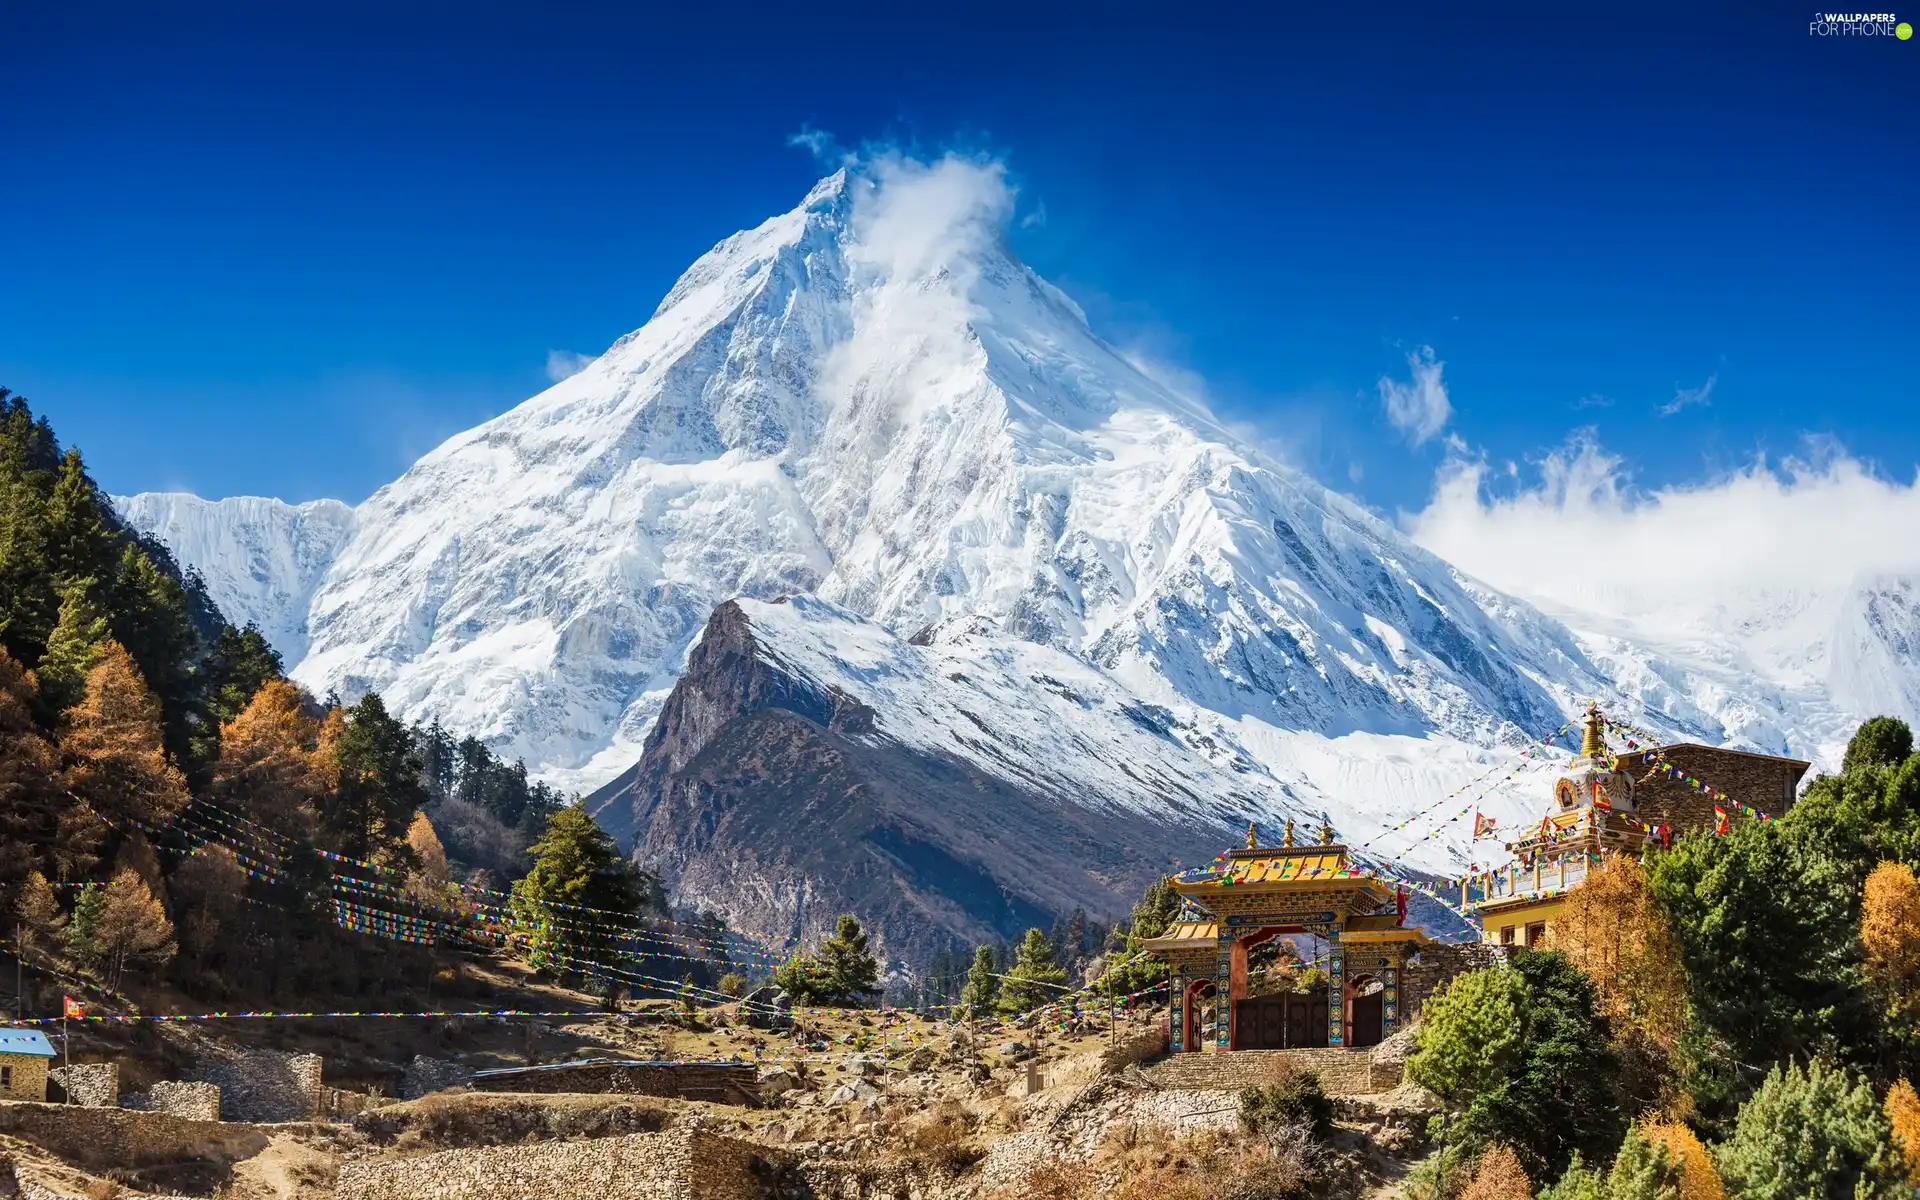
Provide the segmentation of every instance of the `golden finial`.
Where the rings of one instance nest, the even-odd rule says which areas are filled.
[[[1599,760],[1607,757],[1605,743],[1602,734],[1602,718],[1596,702],[1590,705],[1587,711],[1581,753],[1583,757]]]
[[[1247,830],[1246,845],[1246,849],[1251,850],[1258,848],[1256,831],[1254,823],[1250,820]]]
[[[1290,817],[1285,820],[1284,836],[1282,844],[1283,848],[1290,848],[1295,845],[1294,834],[1294,820]]]
[[[1323,819],[1323,822],[1320,833],[1320,843],[1324,845],[1332,845],[1335,840],[1335,831],[1330,822]]]

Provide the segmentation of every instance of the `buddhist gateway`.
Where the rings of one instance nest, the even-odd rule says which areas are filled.
[[[1183,899],[1182,917],[1161,936],[1143,941],[1147,952],[1170,967],[1170,1038],[1172,1051],[1371,1046],[1390,1036],[1413,1014],[1401,1007],[1410,967],[1448,947],[1434,947],[1424,930],[1406,924],[1407,892],[1353,861],[1328,827],[1313,845],[1296,845],[1290,820],[1281,846],[1261,847],[1251,825],[1245,846],[1169,881]],[[1481,921],[1484,941],[1499,946],[1540,945],[1562,905],[1562,898],[1608,850],[1637,854],[1683,833],[1725,823],[1723,806],[1703,797],[1700,778],[1714,778],[1722,798],[1774,816],[1790,807],[1809,762],[1694,744],[1638,746],[1616,755],[1604,737],[1607,721],[1596,706],[1586,712],[1580,752],[1554,785],[1552,807],[1539,825],[1510,845],[1514,862],[1499,871],[1475,875],[1461,883],[1460,908]],[[1248,955],[1260,945],[1292,935],[1312,935],[1327,943],[1327,982],[1314,991],[1250,996]]]

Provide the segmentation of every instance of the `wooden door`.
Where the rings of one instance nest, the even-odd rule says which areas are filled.
[[[1236,1049],[1278,1049],[1285,1047],[1285,1006],[1283,997],[1273,996],[1252,997],[1236,1003],[1236,1030],[1234,1042]]]
[[[1366,1047],[1381,1043],[1383,1031],[1383,992],[1377,991],[1371,994],[1355,997],[1352,1006],[1351,1046]]]
[[[1291,993],[1286,996],[1285,1034],[1284,1047],[1323,1047],[1327,1045],[1328,1005],[1324,993]]]

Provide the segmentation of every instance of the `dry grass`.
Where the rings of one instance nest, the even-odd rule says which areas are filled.
[[[371,1110],[353,1119],[354,1127],[378,1144],[391,1145],[403,1150],[483,1147],[533,1141],[655,1132],[669,1124],[669,1113],[658,1106],[636,1103],[630,1098],[557,1095],[551,1098],[477,1093],[438,1093],[414,1102]]]
[[[911,1162],[949,1178],[958,1177],[982,1159],[986,1152],[972,1141],[978,1123],[973,1114],[955,1100],[941,1101],[921,1117],[906,1124],[901,1133],[905,1156]]]

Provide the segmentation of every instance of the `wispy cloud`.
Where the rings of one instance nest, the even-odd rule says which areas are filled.
[[[1438,361],[1432,348],[1424,345],[1408,357],[1411,379],[1405,382],[1383,376],[1378,382],[1378,389],[1389,421],[1416,445],[1426,442],[1441,432],[1451,417],[1452,409],[1442,377],[1444,364]]]
[[[550,349],[547,356],[546,373],[551,382],[558,383],[578,373],[595,360],[595,356],[568,351]]]
[[[1675,394],[1672,400],[1660,408],[1659,412],[1662,417],[1674,415],[1690,407],[1710,405],[1712,393],[1717,382],[1717,373],[1710,375],[1703,384],[1692,388],[1676,386]]]
[[[1748,588],[1810,589],[1844,587],[1860,576],[1920,573],[1920,541],[1886,537],[1886,530],[1920,526],[1920,478],[1905,484],[1883,478],[1833,442],[1810,440],[1803,455],[1772,462],[1763,459],[1700,484],[1642,490],[1621,458],[1603,448],[1589,428],[1537,462],[1537,481],[1505,481],[1509,468],[1492,468],[1483,457],[1452,456],[1436,474],[1433,498],[1424,510],[1402,520],[1417,542],[1497,588],[1541,602],[1669,622],[1703,619]]]
[[[1603,408],[1612,407],[1615,403],[1614,398],[1598,393],[1592,393],[1575,400],[1570,407],[1576,410],[1582,410],[1590,408]]]
[[[820,162],[836,162],[847,155],[831,133],[804,124],[799,131],[788,136],[786,144],[790,147],[804,149]]]

